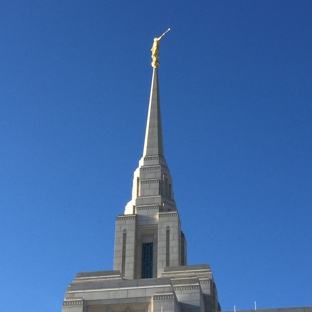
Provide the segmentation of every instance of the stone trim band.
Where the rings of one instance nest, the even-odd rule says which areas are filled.
[[[83,305],[83,300],[78,300],[80,301],[63,301],[63,306],[67,306],[78,305]]]

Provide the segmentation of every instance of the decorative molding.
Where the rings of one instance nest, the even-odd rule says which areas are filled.
[[[154,295],[154,300],[163,300],[174,299],[174,295]]]
[[[159,209],[159,205],[154,206],[156,205],[152,206],[139,206],[138,205],[137,210],[144,210],[155,209]]]
[[[117,219],[117,221],[122,220],[134,220],[135,218],[135,216],[128,216],[130,217],[122,216],[118,216]]]
[[[158,183],[161,181],[159,179],[155,180],[156,179],[152,180],[147,180],[141,181],[141,184],[149,184],[154,183]]]
[[[210,284],[210,280],[200,280],[200,283],[203,284]]]
[[[83,300],[76,300],[74,301],[63,301],[63,306],[68,306],[79,305],[83,305]]]
[[[151,160],[157,160],[160,158],[156,156],[151,156],[153,157],[149,156],[146,156],[148,157],[144,157],[144,160],[148,161]]]
[[[148,171],[157,170],[161,168],[161,166],[156,166],[158,167],[141,167],[140,170],[143,171]]]
[[[159,215],[160,219],[162,217],[177,217],[178,215],[178,213],[160,213]]]
[[[174,290],[190,290],[199,289],[199,286],[182,286],[178,287],[174,287]]]

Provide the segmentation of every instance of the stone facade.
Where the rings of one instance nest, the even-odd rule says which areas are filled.
[[[185,236],[181,229],[181,223],[174,197],[172,178],[164,156],[162,134],[158,78],[158,70],[154,68],[153,73],[146,130],[143,153],[139,166],[134,173],[132,192],[132,198],[126,206],[123,215],[119,215],[116,220],[114,259],[114,271],[78,273],[72,283],[68,286],[63,304],[62,312],[117,312],[121,311],[168,312],[211,312],[220,310],[216,288],[209,265],[187,265],[187,245]]]
[[[117,217],[116,222],[114,257],[114,270],[108,271],[78,273],[72,283],[68,286],[63,303],[62,312],[208,312],[221,311],[216,286],[209,265],[187,265],[187,246],[185,236],[181,229],[181,223],[177,207],[174,198],[172,178],[164,156],[161,122],[158,77],[157,69],[154,67],[143,154],[138,167],[134,173],[132,192],[132,198],[126,206],[124,214]],[[265,312],[312,312],[312,308],[259,310]]]
[[[139,279],[143,277],[142,270],[143,244],[151,244],[152,252],[152,262],[151,277],[161,277],[165,267],[172,266],[186,265],[186,242],[185,237],[181,229],[181,224],[177,208],[174,199],[173,186],[171,175],[165,159],[163,155],[163,146],[157,71],[156,68],[153,73],[149,108],[143,154],[138,167],[134,173],[132,192],[132,198],[126,206],[124,215],[118,216],[116,222],[114,261],[114,270],[119,270],[124,278],[129,279]]]
[[[210,269],[208,265],[166,267],[160,278],[133,279],[126,280],[122,277],[119,271],[108,271],[84,273],[78,273],[76,277],[67,290],[63,304],[63,312],[100,312],[143,311],[180,312],[213,311],[219,308],[217,298],[217,293]]]

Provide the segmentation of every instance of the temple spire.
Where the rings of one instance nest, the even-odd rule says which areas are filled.
[[[143,157],[155,155],[164,156],[162,132],[161,117],[160,102],[158,80],[158,69],[153,67],[153,72],[151,88],[149,106],[144,144]]]

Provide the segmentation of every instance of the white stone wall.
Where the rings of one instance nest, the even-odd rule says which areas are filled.
[[[153,296],[153,307],[152,312],[181,312],[180,307],[174,293],[158,293]]]
[[[137,215],[126,215],[117,217],[116,224],[115,237],[114,260],[114,270],[119,270],[125,278],[130,279],[135,278],[135,261],[136,239],[136,223]],[[124,242],[124,238],[127,240]]]
[[[181,246],[180,238],[181,236],[180,221],[179,216],[177,212],[167,212],[165,213],[159,213],[158,234],[158,258],[157,263],[158,271],[157,275],[159,278],[162,274],[166,266],[166,232],[168,228],[170,235],[170,246],[169,250],[170,258],[169,266],[180,266]]]
[[[67,289],[63,306],[63,312],[168,312],[214,312],[218,310],[218,304],[212,305],[211,297],[213,281],[210,269],[208,265],[199,265],[197,266],[184,266],[166,267],[163,275],[167,275],[168,277],[141,279],[124,280],[117,271],[109,271],[85,273],[78,273],[77,276]],[[288,312],[312,312],[312,311],[290,311]],[[267,311],[270,312],[279,312],[277,311]]]

